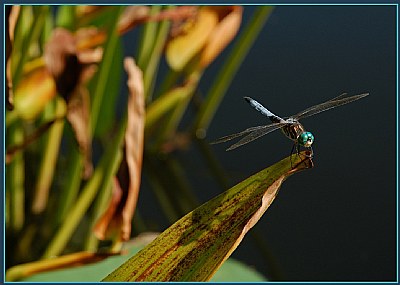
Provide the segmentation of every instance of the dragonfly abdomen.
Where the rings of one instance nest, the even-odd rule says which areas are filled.
[[[277,123],[281,122],[284,120],[278,116],[277,116],[270,111],[258,102],[255,100],[249,97],[244,97],[244,98],[251,106],[262,114],[268,117],[272,122]]]

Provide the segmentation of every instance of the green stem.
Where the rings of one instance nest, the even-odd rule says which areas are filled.
[[[155,22],[149,22],[144,25],[142,32],[141,39],[139,42],[139,46],[137,63],[141,70],[145,70],[146,69],[151,56],[151,52],[153,49],[159,23]],[[158,14],[161,10],[161,6],[155,5],[151,7],[150,15]]]
[[[41,258],[50,258],[58,255],[62,252],[82,218],[95,198],[106,176],[113,171],[113,168],[117,155],[121,148],[125,132],[127,121],[127,116],[126,113],[120,125],[120,128],[115,139],[102,158],[92,176],[83,189],[78,199],[71,210],[69,211],[68,216],[63,223]]]
[[[56,222],[58,224],[62,223],[73,206],[76,201],[79,191],[81,180],[81,173],[83,165],[83,158],[77,146],[73,145],[68,156],[69,156],[69,161],[65,175],[65,187],[63,187],[62,192],[60,196],[60,201],[57,213]]]
[[[163,128],[158,137],[156,143],[156,149],[177,130],[177,128],[186,109],[198,85],[198,83],[202,75],[202,71],[195,71],[189,75],[187,81],[188,82],[181,90],[183,95],[181,99],[177,103],[169,116],[163,124]]]
[[[112,158],[110,170],[106,172],[102,183],[100,188],[98,192],[98,196],[96,200],[94,205],[94,209],[92,217],[90,224],[91,224],[90,230],[87,236],[85,246],[85,250],[93,252],[97,249],[98,244],[98,240],[94,234],[92,230],[99,218],[104,212],[107,207],[107,203],[112,193],[112,179],[117,172],[122,159],[122,152],[123,151],[119,150],[116,155]]]
[[[163,49],[168,35],[170,24],[168,21],[163,21],[159,26],[159,28],[152,52],[146,68],[144,71],[144,93],[147,100],[151,99],[154,87],[157,72]]]
[[[64,120],[57,120],[50,128],[47,134],[44,135],[45,140],[43,150],[43,156],[39,168],[39,173],[35,189],[35,194],[32,209],[34,213],[40,213],[46,208],[50,188],[53,180],[59,150],[64,126]],[[65,115],[66,109],[65,102],[60,98],[55,98],[54,105],[55,110],[52,112],[51,117],[61,117]]]
[[[47,6],[34,6],[34,20],[31,27],[29,31],[30,31],[23,40],[21,55],[20,59],[16,67],[15,72],[13,75],[13,86],[18,86],[21,77],[23,72],[23,68],[26,62],[29,58],[29,48],[31,47],[32,43],[36,42],[39,38],[41,32],[45,23],[46,17],[49,7]]]
[[[112,71],[110,67],[112,63],[114,52],[117,47],[119,37],[117,32],[116,26],[118,22],[119,16],[124,6],[117,6],[113,15],[113,20],[110,26],[109,33],[109,37],[105,45],[104,50],[104,54],[100,66],[95,89],[92,98],[92,104],[90,118],[90,129],[92,134],[94,132],[99,114],[100,109],[103,99],[108,81],[109,76]]]
[[[25,177],[24,161],[23,152],[17,152],[12,161],[7,165],[6,172],[7,177],[6,182],[7,191],[9,194],[9,213],[10,229],[16,232],[20,231],[23,227],[25,214],[24,208],[25,204],[25,191],[24,187]],[[9,144],[13,145],[22,143],[24,140],[24,133],[22,125],[20,121],[16,121],[7,131],[7,135],[9,139]]]

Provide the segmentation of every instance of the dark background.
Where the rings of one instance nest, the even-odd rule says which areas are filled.
[[[304,281],[310,280],[329,281],[396,281],[396,121],[396,6],[349,6],[277,6],[270,17],[231,85],[209,129],[206,140],[211,141],[221,136],[237,132],[249,127],[270,123],[241,98],[250,95],[280,116],[288,116],[346,92],[353,95],[369,92],[370,96],[353,103],[305,119],[301,122],[314,136],[315,168],[290,177],[283,185],[278,197],[254,229],[269,253],[269,261],[265,259],[249,234],[232,256],[244,261],[272,279]],[[278,131],[231,152],[224,151],[230,144],[211,146],[230,176],[233,185],[289,155],[292,143]],[[195,147],[181,156],[190,173],[194,173],[192,182],[202,203],[222,192],[210,177],[205,164]],[[202,80],[200,89],[205,94],[224,60],[226,53],[212,64]],[[139,207],[148,194],[142,190],[138,207],[145,216],[154,214],[154,208]],[[243,27],[256,7],[245,6]]]

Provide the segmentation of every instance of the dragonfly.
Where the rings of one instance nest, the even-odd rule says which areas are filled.
[[[269,118],[272,123],[267,125],[257,126],[248,128],[240,132],[222,137],[211,143],[216,144],[226,142],[236,138],[243,137],[237,142],[225,150],[230,151],[251,142],[259,138],[276,130],[281,129],[285,136],[294,142],[291,153],[291,155],[296,147],[298,155],[299,154],[301,146],[309,150],[309,156],[312,157],[313,155],[312,145],[314,141],[314,137],[312,133],[305,130],[304,126],[298,121],[301,119],[312,116],[330,109],[350,103],[365,97],[369,95],[369,93],[365,93],[348,97],[348,93],[344,93],[323,103],[312,106],[290,117],[282,118],[273,113],[257,101],[249,97],[243,97],[250,105],[252,107],[263,115]]]

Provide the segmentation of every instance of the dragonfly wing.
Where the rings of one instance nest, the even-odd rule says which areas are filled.
[[[328,101],[311,107],[307,109],[300,112],[292,117],[293,118],[298,120],[307,117],[311,116],[330,109],[339,106],[344,105],[349,103],[360,99],[370,94],[368,93],[361,94],[359,95],[355,95],[350,97],[346,97],[347,93],[344,93],[339,96],[332,99]]]
[[[237,133],[225,136],[218,139],[210,143],[211,144],[217,144],[225,142],[250,133],[257,130],[265,128],[265,125],[261,126],[258,126],[249,128],[244,130],[244,131]]]
[[[254,130],[249,134],[228,148],[227,151],[229,151],[248,143],[255,140],[256,139],[280,128],[287,124],[286,122],[282,122],[280,123],[276,123],[264,126],[263,127],[256,130]]]

